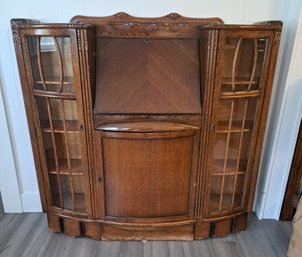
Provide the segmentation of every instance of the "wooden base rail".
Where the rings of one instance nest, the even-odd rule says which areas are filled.
[[[186,224],[175,222],[175,225],[169,224],[170,226],[150,224],[139,225],[126,223],[124,224],[117,224],[98,221],[83,221],[60,216],[49,212],[47,215],[50,232],[62,233],[74,237],[88,237],[97,240],[199,240],[214,237],[221,237],[233,232],[245,231],[247,224],[247,213],[241,214],[237,216],[217,221],[211,221],[207,222],[199,221],[193,221]]]

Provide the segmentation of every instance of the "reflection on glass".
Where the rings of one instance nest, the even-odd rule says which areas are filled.
[[[75,90],[73,82],[73,76],[71,54],[70,41],[70,37],[43,37],[29,36],[28,40],[30,56],[32,67],[32,71],[33,77],[35,84],[34,88],[38,90],[48,91],[52,92],[75,93]]]
[[[221,92],[232,92],[245,91],[258,90],[260,86],[260,79],[262,74],[265,51],[267,44],[267,39],[265,38],[254,39],[238,38],[227,38],[226,43],[224,55],[223,72],[222,74],[223,76],[221,88]]]

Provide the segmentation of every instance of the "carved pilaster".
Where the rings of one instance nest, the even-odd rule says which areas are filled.
[[[276,32],[274,36],[273,45],[274,47],[279,45],[280,43],[281,36],[281,32]]]
[[[83,30],[84,34],[84,49],[87,54],[88,52],[88,46],[87,31],[85,30]]]
[[[81,41],[82,43],[81,36],[81,31],[80,30],[76,30],[77,40],[78,49],[79,53],[80,54],[82,50],[82,48]]]

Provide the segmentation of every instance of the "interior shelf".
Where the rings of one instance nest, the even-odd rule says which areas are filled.
[[[229,121],[218,121],[217,126],[216,133],[228,133]],[[242,121],[235,121],[233,120],[231,125],[231,129],[230,132],[233,133],[240,133],[242,130]],[[247,132],[251,131],[253,126],[253,122],[249,121],[245,121],[245,126],[243,130],[243,132]]]
[[[249,79],[243,78],[237,78],[236,76],[236,81],[234,81],[234,84],[237,85],[249,85],[250,83]],[[221,84],[224,85],[232,85],[233,83],[232,79],[230,78],[222,78],[222,80]],[[252,82],[251,80],[251,84],[254,85],[259,83],[259,78],[255,78]]]
[[[33,91],[33,95],[36,96],[50,97],[57,98],[66,99],[75,100],[76,98],[76,94],[74,93],[69,93],[61,92],[61,93],[53,91],[47,91],[38,89],[34,89]]]
[[[66,132],[69,133],[79,133],[78,121],[76,120],[66,120]],[[65,133],[64,128],[64,126],[63,121],[59,120],[55,120],[54,122],[53,120],[53,132],[56,133]],[[45,132],[52,132],[51,128],[49,127],[45,127],[41,129]]]
[[[50,84],[59,85],[61,84],[60,79],[60,77],[58,76],[54,76],[50,77],[46,77],[44,81],[45,84]],[[63,77],[63,85],[72,85],[73,83],[73,77],[65,76],[67,77]],[[41,80],[36,80],[35,83],[39,84],[43,84],[43,81]]]
[[[214,159],[213,163],[212,174],[213,175],[223,175],[224,159]],[[237,160],[233,160],[229,159],[227,161],[227,166],[225,171],[225,175],[234,175],[236,174],[236,170]],[[240,160],[238,169],[237,174],[245,174],[247,167],[247,160]]]
[[[221,98],[241,98],[252,97],[256,97],[260,96],[260,90],[251,90],[249,91],[245,90],[247,91],[243,91],[227,92],[221,92],[220,97]]]
[[[82,163],[81,159],[70,159],[70,161],[71,171],[72,175],[81,175],[83,174],[83,170]],[[68,176],[69,174],[68,167],[68,163],[67,159],[59,159],[58,162],[58,168],[60,172],[62,175],[66,173]],[[53,174],[57,174],[56,168],[56,164],[54,159],[48,159],[47,161],[47,165],[49,173]]]

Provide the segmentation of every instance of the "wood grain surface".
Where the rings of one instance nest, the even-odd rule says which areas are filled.
[[[110,133],[103,137],[103,162],[104,172],[106,216],[122,217],[127,218],[154,218],[184,215],[189,215],[191,209],[193,205],[190,194],[193,190],[191,178],[193,170],[192,164],[193,150],[196,145],[193,135],[195,134],[194,129],[191,135],[180,134],[178,139],[175,132],[168,134],[151,133],[152,136],[162,136],[157,138],[140,138],[144,133],[135,133],[129,134],[123,133],[120,139],[110,138]],[[132,138],[127,138],[131,135]]]
[[[198,39],[144,39],[130,38],[124,39],[98,38],[96,41],[96,89],[94,114],[108,113],[201,113],[199,74],[199,54],[198,50],[199,44]]]

